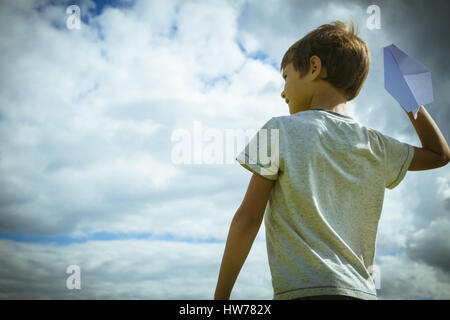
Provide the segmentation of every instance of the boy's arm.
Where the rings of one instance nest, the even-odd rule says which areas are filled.
[[[417,119],[414,119],[412,112],[409,113],[404,109],[410,119],[421,142],[423,148],[429,150],[433,152],[450,158],[450,150],[448,145],[445,139],[437,125],[426,110],[422,104],[419,109]]]
[[[450,160],[450,149],[445,139],[437,125],[422,105],[419,109],[417,119],[414,119],[412,112],[409,113],[404,109],[413,125],[418,136],[422,144],[422,148],[413,147],[415,148],[414,156],[411,162],[409,170],[415,171],[418,170],[426,170],[441,167],[447,164]]]
[[[245,196],[243,202],[235,214],[231,223],[224,253],[221,265],[217,284],[214,296],[214,300],[228,300],[238,275],[247,257],[262,222],[265,210],[275,180],[270,180],[254,173],[251,179]]]
[[[225,249],[221,265],[218,279],[214,296],[214,300],[228,300],[238,275],[247,257],[259,229],[261,222],[257,223],[254,223],[243,218],[237,211],[232,221],[229,231]]]

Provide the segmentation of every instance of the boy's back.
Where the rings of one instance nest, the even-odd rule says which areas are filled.
[[[309,296],[332,295],[341,295],[364,299],[376,299],[376,292],[374,284],[370,277],[374,257],[377,228],[382,208],[385,188],[391,189],[398,185],[405,176],[414,154],[414,147],[362,125],[352,118],[328,110],[313,109],[291,115],[271,118],[261,129],[269,129],[267,138],[268,154],[274,156],[269,170],[258,161],[254,164],[249,158],[249,148],[245,148],[236,159],[246,168],[275,181],[265,214],[266,241],[274,291],[274,299],[292,299]],[[279,139],[279,153],[271,152],[271,138],[270,129],[278,129]]]

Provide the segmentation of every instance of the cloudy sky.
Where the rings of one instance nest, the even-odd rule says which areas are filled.
[[[350,115],[361,123],[409,144],[421,146],[412,124],[399,105],[384,89],[382,48],[393,43],[433,70],[434,102],[425,106],[446,138],[450,140],[449,77],[448,4],[444,1],[262,1],[235,0],[221,1],[147,0],[95,1],[4,0],[0,5],[0,299],[212,299],[230,223],[245,194],[251,174],[236,162],[195,163],[194,148],[206,151],[209,139],[198,144],[197,128],[213,129],[224,135],[227,129],[258,129],[271,117],[289,114],[287,105],[280,96],[283,86],[279,66],[283,55],[290,45],[318,26],[336,20],[352,19],[358,26],[358,35],[367,42],[371,53],[371,68],[366,82],[358,97],[347,105]],[[377,240],[375,264],[380,270],[379,299],[450,299],[450,171],[448,166],[434,170],[408,173],[400,185],[386,192]],[[231,299],[273,299],[263,224],[231,294]],[[176,162],[176,132],[188,133],[192,143],[192,161],[185,163]],[[73,3],[81,8],[81,29],[68,28],[66,8]],[[69,290],[66,285],[69,265],[80,266],[82,288]],[[368,29],[369,5],[379,5],[381,24],[379,29]],[[223,147],[231,159],[239,151]]]

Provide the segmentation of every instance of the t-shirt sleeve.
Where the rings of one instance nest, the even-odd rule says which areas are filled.
[[[279,172],[280,140],[280,135],[279,124],[275,117],[273,117],[264,124],[236,158],[236,159],[243,167],[264,177],[271,180],[277,180]]]
[[[404,143],[392,137],[383,134],[379,134],[383,142],[385,155],[385,182],[386,188],[391,189],[395,188],[403,179],[406,175],[414,154],[414,148],[411,144]]]

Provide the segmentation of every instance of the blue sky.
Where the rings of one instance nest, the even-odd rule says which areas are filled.
[[[148,240],[157,240],[179,242],[188,242],[197,243],[201,242],[216,243],[221,243],[224,239],[216,239],[212,237],[207,239],[189,238],[190,237],[183,238],[172,234],[160,235],[155,236],[151,233],[119,233],[99,232],[93,233],[85,237],[73,237],[66,235],[45,236],[39,235],[30,235],[19,232],[11,233],[4,232],[6,233],[0,233],[0,239],[5,239],[19,242],[40,243],[44,243],[60,245],[66,245],[74,243],[83,243],[91,241],[123,240],[137,240],[141,239]]]
[[[0,4],[1,81],[0,100],[0,257],[0,298],[61,299],[212,299],[230,222],[245,193],[251,174],[238,164],[174,164],[171,158],[173,131],[182,128],[192,132],[194,121],[223,132],[227,128],[259,129],[270,117],[288,115],[288,107],[280,96],[283,86],[279,65],[284,52],[297,40],[322,23],[351,18],[359,25],[359,35],[368,43],[371,54],[371,68],[366,82],[358,97],[348,104],[348,112],[359,122],[412,145],[420,146],[420,142],[405,114],[383,87],[382,47],[394,43],[432,69],[435,100],[427,109],[447,139],[449,135],[450,111],[445,106],[449,98],[448,64],[443,62],[449,45],[445,32],[449,28],[442,1],[431,7],[422,0],[409,5],[404,2],[366,1],[250,1],[84,1],[11,1]],[[450,298],[449,242],[450,174],[447,168],[420,172],[409,172],[399,186],[386,192],[377,240],[375,261],[381,271],[380,299]],[[233,290],[231,299],[272,299],[272,292],[263,225]],[[65,289],[65,267],[78,264],[87,282],[79,292]],[[81,7],[81,30],[67,30],[65,9],[72,3]],[[370,30],[366,27],[367,7],[375,3],[380,6],[382,29]],[[427,21],[427,30],[413,21]]]

